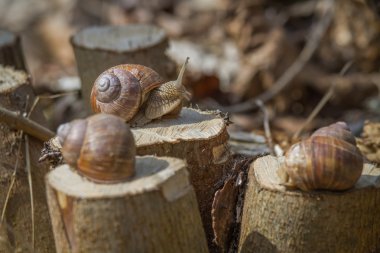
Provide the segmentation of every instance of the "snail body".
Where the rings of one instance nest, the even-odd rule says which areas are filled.
[[[124,64],[113,67],[103,72],[95,81],[91,94],[91,106],[93,111],[97,113],[101,112],[116,115],[135,126],[145,124],[150,121],[161,117],[168,114],[178,115],[182,106],[182,102],[183,98],[190,99],[189,95],[182,83],[183,77],[188,60],[187,58],[176,81],[164,82],[158,73],[150,68],[136,64]]]
[[[356,142],[354,137],[344,122],[339,122],[323,128],[316,131],[307,139],[293,145],[287,152],[281,169],[285,171],[289,178],[288,186],[293,186],[302,190],[307,191],[320,189],[329,190],[345,190],[353,187],[361,175],[363,168],[363,157],[359,150],[356,146]]]
[[[91,180],[98,182],[109,183],[126,180],[134,174],[136,149],[133,137],[128,125],[120,118],[116,116],[107,114],[97,114],[85,119],[78,119],[60,126],[57,133],[59,140],[62,145],[61,153],[66,163]]]

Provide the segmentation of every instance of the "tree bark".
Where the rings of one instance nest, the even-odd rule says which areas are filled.
[[[11,66],[19,70],[26,70],[26,66],[24,60],[23,53],[21,47],[21,42],[19,36],[5,30],[0,30],[0,64],[6,66]]]
[[[136,158],[136,174],[126,182],[115,184],[97,184],[86,179],[70,169],[68,165],[63,165],[50,172],[46,178],[48,200],[55,238],[57,252],[91,252],[95,253],[112,252],[207,252],[207,246],[193,189],[189,182],[188,175],[184,162],[178,159],[170,158],[158,158],[150,156]]]
[[[362,176],[353,189],[341,192],[325,191],[304,192],[297,190],[288,190],[280,184],[276,172],[279,166],[279,160],[271,155],[257,159],[251,166],[248,175],[248,184],[244,204],[239,248],[239,252],[263,252],[267,253],[288,252],[294,253],[303,252],[345,252],[359,253],[380,251],[380,206],[380,169],[369,164],[365,164]]]
[[[91,27],[83,30],[73,36],[71,40],[73,47],[82,84],[82,94],[86,109],[91,113],[90,102],[90,95],[93,84],[96,79],[102,72],[111,67],[121,64],[133,63],[134,64],[141,64],[152,68],[165,78],[173,77],[175,70],[175,64],[164,54],[168,46],[168,40],[164,31],[157,27],[150,25],[129,25],[127,26],[113,26]]]
[[[19,132],[11,128],[6,124],[0,122],[0,210],[3,211],[12,179],[16,164],[18,164],[15,182],[11,191],[9,197],[5,212],[5,223],[6,229],[0,229],[0,231],[4,231],[8,234],[0,237],[4,238],[9,238],[8,247],[10,246],[18,252],[29,252],[33,249],[32,240],[32,227],[31,204],[28,180],[28,176],[25,170],[25,144],[20,137]],[[53,234],[51,228],[46,200],[46,196],[43,176],[48,172],[48,166],[43,164],[39,164],[38,161],[42,147],[42,142],[31,137],[29,138],[32,180],[34,200],[35,239],[34,252],[54,252]],[[34,98],[34,94],[27,74],[22,71],[18,71],[0,65],[0,106],[12,111],[23,112],[28,112]],[[31,118],[39,123],[43,118],[42,112],[37,110],[32,113]],[[0,252],[7,252],[6,249],[2,249],[1,243],[0,248]]]
[[[221,116],[214,112],[203,112],[198,110],[187,108],[183,108],[178,118],[166,119],[152,122],[140,128],[132,128],[136,143],[138,155],[147,155],[168,156],[177,157],[186,160],[191,182],[195,189],[203,224],[208,240],[210,251],[215,251],[215,246],[212,242],[214,237],[212,227],[211,211],[214,194],[221,186],[230,168],[229,166],[231,157],[228,145],[228,135],[225,121]]]

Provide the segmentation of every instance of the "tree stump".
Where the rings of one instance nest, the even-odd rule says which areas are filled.
[[[28,176],[25,170],[25,144],[20,136],[18,131],[12,129],[4,123],[0,123],[0,210],[3,211],[7,196],[11,183],[16,164],[18,164],[13,187],[10,193],[5,212],[5,223],[6,229],[0,229],[0,231],[6,232],[6,235],[0,235],[1,238],[9,238],[8,246],[19,252],[32,252],[33,248],[32,237],[33,239],[32,227],[31,204],[28,180]],[[35,229],[34,233],[35,239],[34,248],[34,252],[54,252],[53,234],[51,228],[45,193],[44,176],[48,170],[48,166],[43,164],[39,164],[38,161],[42,147],[42,142],[31,137],[30,136],[29,140],[34,202],[34,223]],[[28,112],[32,104],[34,98],[34,94],[27,74],[22,71],[16,71],[9,67],[4,67],[0,65],[0,106],[12,111],[21,112]],[[35,110],[30,117],[39,123],[43,117],[41,111]],[[9,252],[2,248],[0,244],[0,252]]]
[[[168,40],[164,31],[157,27],[150,25],[145,25],[137,25],[119,26],[109,26],[93,27],[85,29],[73,36],[71,40],[73,47],[82,84],[82,94],[85,104],[85,108],[91,113],[90,102],[90,95],[93,84],[96,79],[102,72],[111,67],[121,64],[133,63],[134,64],[141,64],[152,68],[165,78],[172,77],[175,72],[175,64],[164,54],[168,46]]]
[[[58,252],[151,252],[207,252],[207,246],[193,189],[188,179],[188,175],[184,161],[173,158],[157,158],[152,156],[136,157],[136,173],[129,181],[113,184],[98,184],[90,181],[70,169],[68,165],[59,166],[48,174],[46,178],[48,200],[55,238],[56,245]]]
[[[12,66],[16,69],[21,70],[26,70],[26,68],[22,51],[21,46],[21,42],[19,36],[5,30],[0,30],[0,63],[4,66]]]
[[[304,192],[297,190],[288,190],[280,184],[276,171],[280,164],[278,158],[267,156],[258,159],[251,165],[248,176],[248,184],[244,204],[239,248],[239,252],[263,252],[267,253],[288,252],[294,253],[303,252],[350,252],[354,253],[369,252],[380,252],[380,169],[366,163],[362,175],[353,189],[341,192],[325,191]]]
[[[187,108],[183,108],[178,118],[165,119],[154,121],[140,128],[132,128],[136,143],[137,151],[137,155],[147,155],[168,156],[177,157],[186,160],[191,182],[195,189],[196,194],[201,214],[203,225],[205,229],[210,249],[212,248],[213,235],[211,213],[212,204],[214,195],[217,189],[221,187],[227,173],[230,168],[228,167],[231,156],[227,142],[228,136],[225,120],[215,112],[203,112],[198,110]]]

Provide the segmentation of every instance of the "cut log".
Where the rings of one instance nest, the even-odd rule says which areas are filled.
[[[21,46],[21,42],[19,36],[5,30],[0,30],[0,64],[4,65],[5,66],[11,66],[19,70],[26,70],[23,54]]]
[[[28,180],[28,176],[25,170],[25,144],[16,130],[12,129],[6,124],[0,122],[0,208],[3,212],[16,164],[18,164],[15,178],[15,182],[9,196],[5,211],[5,222],[6,229],[0,229],[0,231],[6,231],[7,235],[0,237],[10,239],[9,246],[22,252],[32,252],[33,247],[32,238],[33,238],[31,208],[31,203]],[[54,252],[53,234],[51,228],[45,193],[44,177],[48,170],[48,164],[39,164],[38,161],[43,144],[38,140],[31,137],[29,140],[34,203],[34,224],[35,228],[34,235],[35,239],[34,248],[34,252]],[[22,71],[16,71],[9,67],[4,67],[0,65],[0,106],[15,112],[28,112],[32,104],[34,98],[34,94],[27,74]],[[30,117],[39,123],[43,117],[41,111],[35,110]],[[3,244],[0,244],[0,252],[9,252],[1,248]]]
[[[276,172],[280,164],[278,159],[272,156],[266,156],[258,159],[251,165],[248,176],[248,182],[243,211],[239,248],[239,252],[263,252],[267,253],[288,252],[296,253],[301,252],[350,252],[354,253],[369,252],[380,252],[380,169],[370,164],[365,164],[362,175],[353,189],[341,192],[325,191],[304,192],[297,190],[288,190],[281,184]]]
[[[178,118],[166,119],[158,120],[150,123],[140,128],[132,128],[136,143],[138,155],[150,155],[178,157],[187,161],[191,182],[195,189],[203,223],[207,236],[210,249],[215,248],[212,242],[214,237],[213,235],[211,213],[212,204],[215,192],[221,187],[228,171],[231,157],[228,145],[228,135],[225,121],[220,115],[215,112],[203,112],[198,110],[187,108],[183,108]]]
[[[55,238],[57,252],[170,252],[208,252],[205,235],[203,230],[194,192],[189,180],[185,164],[182,160],[173,158],[157,158],[152,156],[136,157],[136,174],[126,182],[114,184],[99,184],[92,182],[81,176],[66,165],[59,166],[48,174],[46,178],[48,200]]]
[[[111,67],[121,64],[133,63],[134,64],[141,64],[150,67],[159,73],[164,79],[173,77],[175,73],[175,64],[164,54],[168,46],[168,40],[164,31],[157,27],[150,25],[138,25],[118,26],[105,26],[88,28],[81,31],[72,37],[71,41],[74,48],[75,55],[82,84],[82,94],[86,109],[91,113],[90,102],[90,95],[93,84],[96,79],[102,72]]]

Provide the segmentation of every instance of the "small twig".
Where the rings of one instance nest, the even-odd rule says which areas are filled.
[[[4,219],[6,211],[8,204],[9,198],[10,200],[10,195],[16,179],[17,170],[20,156],[21,152],[21,146],[22,148],[21,142],[18,148],[17,155],[15,163],[14,170],[11,177],[11,182],[9,187],[7,193],[4,203],[3,208],[1,213],[0,226],[3,224]],[[22,134],[22,130],[20,136],[21,139]]]
[[[22,116],[21,114],[8,110],[0,106],[0,122],[6,123],[9,127],[24,131],[26,133],[30,135],[43,141],[46,141],[50,139],[55,136],[54,132],[35,122]]]
[[[16,178],[18,165],[21,152],[22,143],[21,142],[23,134],[23,133],[22,129],[21,131],[17,132],[17,137],[15,138],[15,142],[17,142],[17,140],[20,140],[20,142],[17,153],[16,154],[16,158],[14,170],[11,177],[11,181],[8,189],[1,215],[1,223],[3,222],[10,197]],[[24,111],[25,111],[28,106],[29,99],[29,95],[26,96],[26,101]]]
[[[69,92],[58,93],[60,94],[46,95],[38,95],[37,97],[40,99],[53,99],[69,95],[72,95],[78,93],[78,91],[67,91]]]
[[[41,99],[52,99],[60,97],[77,93],[77,91],[69,91],[71,92],[59,93],[61,94],[47,95],[40,95],[36,96],[34,100],[31,108],[27,116],[27,118],[29,118],[31,114],[34,110],[37,105]]]
[[[31,207],[31,211],[32,229],[32,248],[34,252],[35,240],[35,228],[34,211],[34,207],[33,188],[31,172],[31,163],[30,159],[29,146],[28,135],[24,135],[25,139],[25,148],[26,166],[26,170],[28,177],[29,190],[30,194]]]
[[[273,155],[275,154],[274,150],[273,141],[270,128],[269,121],[269,116],[266,108],[261,100],[257,100],[256,103],[263,113],[263,122],[265,134],[268,145],[270,149],[271,154]]]
[[[0,122],[6,123],[12,128],[16,129],[21,130],[30,135],[43,141],[47,141],[56,135],[55,133],[41,125],[29,119],[31,114],[40,100],[40,99],[51,98],[55,98],[71,94],[74,92],[67,92],[63,93],[54,95],[46,95],[37,96],[33,102],[30,110],[25,117],[20,114],[6,109],[0,106]]]
[[[335,1],[331,0],[327,2],[329,5],[324,16],[320,18],[320,21],[316,25],[307,41],[306,45],[302,50],[298,57],[292,64],[273,85],[271,88],[255,98],[252,98],[242,103],[230,106],[225,107],[221,106],[219,109],[229,112],[235,113],[249,111],[257,108],[256,100],[260,100],[264,103],[270,100],[281,92],[294,78],[303,68],[305,64],[309,61],[315,52],[319,45],[325,33],[331,22],[333,15],[334,11]]]
[[[30,118],[30,116],[34,110],[38,103],[40,99],[40,98],[38,95],[34,100],[31,108],[26,117],[26,118]]]
[[[332,96],[333,96],[336,85],[336,83],[332,83],[332,84],[327,92],[313,110],[311,114],[309,115],[307,119],[296,132],[293,136],[292,138],[293,140],[297,139],[304,129],[316,116],[325,105]],[[353,64],[353,61],[348,61],[341,70],[339,74],[341,76],[345,75],[345,74]]]

